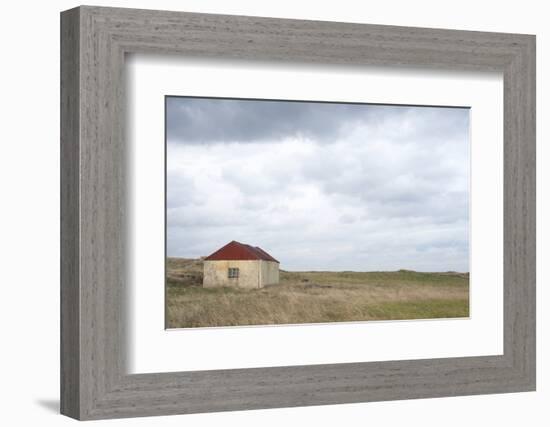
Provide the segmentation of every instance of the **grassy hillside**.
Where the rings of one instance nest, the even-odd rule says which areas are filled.
[[[218,288],[202,288],[202,261],[194,259],[169,258],[167,262],[167,315],[169,328],[275,324],[317,323],[324,322],[468,317],[469,313],[469,273],[423,273],[405,270],[394,272],[292,272],[280,271],[280,284],[258,289]]]

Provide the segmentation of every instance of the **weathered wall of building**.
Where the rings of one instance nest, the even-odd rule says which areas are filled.
[[[208,288],[226,286],[248,288],[259,288],[268,285],[279,284],[279,263],[261,260],[243,260],[223,261],[217,260],[213,261],[205,260],[204,265],[203,286]],[[228,278],[228,272],[229,268],[239,268],[239,278]]]
[[[203,287],[216,287],[227,286],[247,288],[259,288],[260,261],[255,260],[212,261],[204,260],[204,266]],[[239,278],[228,278],[228,268],[239,268]]]
[[[279,264],[275,262],[268,261],[262,260],[260,268],[260,279],[261,287],[268,285],[279,284]]]

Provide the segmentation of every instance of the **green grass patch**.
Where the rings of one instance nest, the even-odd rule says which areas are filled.
[[[469,316],[469,273],[426,273],[403,270],[392,272],[294,272],[280,271],[280,284],[259,289],[247,289],[228,287],[202,288],[202,264],[201,260],[169,259],[167,266],[167,281],[166,285],[168,324],[169,328],[283,324],[318,323],[352,321],[456,318]]]
[[[372,317],[381,320],[397,320],[420,319],[454,318],[469,317],[469,303],[468,299],[428,299],[426,300],[398,301],[392,302],[380,302],[370,305],[367,309]]]

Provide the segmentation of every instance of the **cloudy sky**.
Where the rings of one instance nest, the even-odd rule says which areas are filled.
[[[364,271],[410,269],[421,271],[469,271],[469,109],[463,108],[421,107],[202,98],[168,97],[166,103],[167,145],[167,256],[194,257],[208,255],[230,241],[235,240],[262,247],[281,262],[281,268],[287,270],[345,270]]]

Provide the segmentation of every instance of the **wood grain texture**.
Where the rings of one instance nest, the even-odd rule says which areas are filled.
[[[61,321],[60,353],[61,357],[61,376],[60,380],[61,390],[61,412],[73,417],[78,417],[80,413],[80,384],[79,327],[80,323],[79,254],[79,165],[79,101],[80,89],[78,76],[79,72],[79,14],[77,9],[65,13],[61,21],[61,107],[60,116],[62,125],[60,131],[61,140],[60,155],[60,162],[62,166],[61,181],[61,201],[60,212],[61,240],[60,244],[61,252],[61,293],[60,297]]]
[[[78,419],[93,419],[237,410],[535,390],[535,36],[524,35],[203,14],[92,7],[85,6],[62,13],[62,115],[62,374],[61,385],[62,413]],[[500,71],[504,74],[504,194],[504,355],[495,356],[359,363],[128,375],[125,366],[126,350],[125,297],[127,279],[126,171],[124,54],[129,53],[175,54],[184,56],[326,64],[349,67],[376,65]]]

